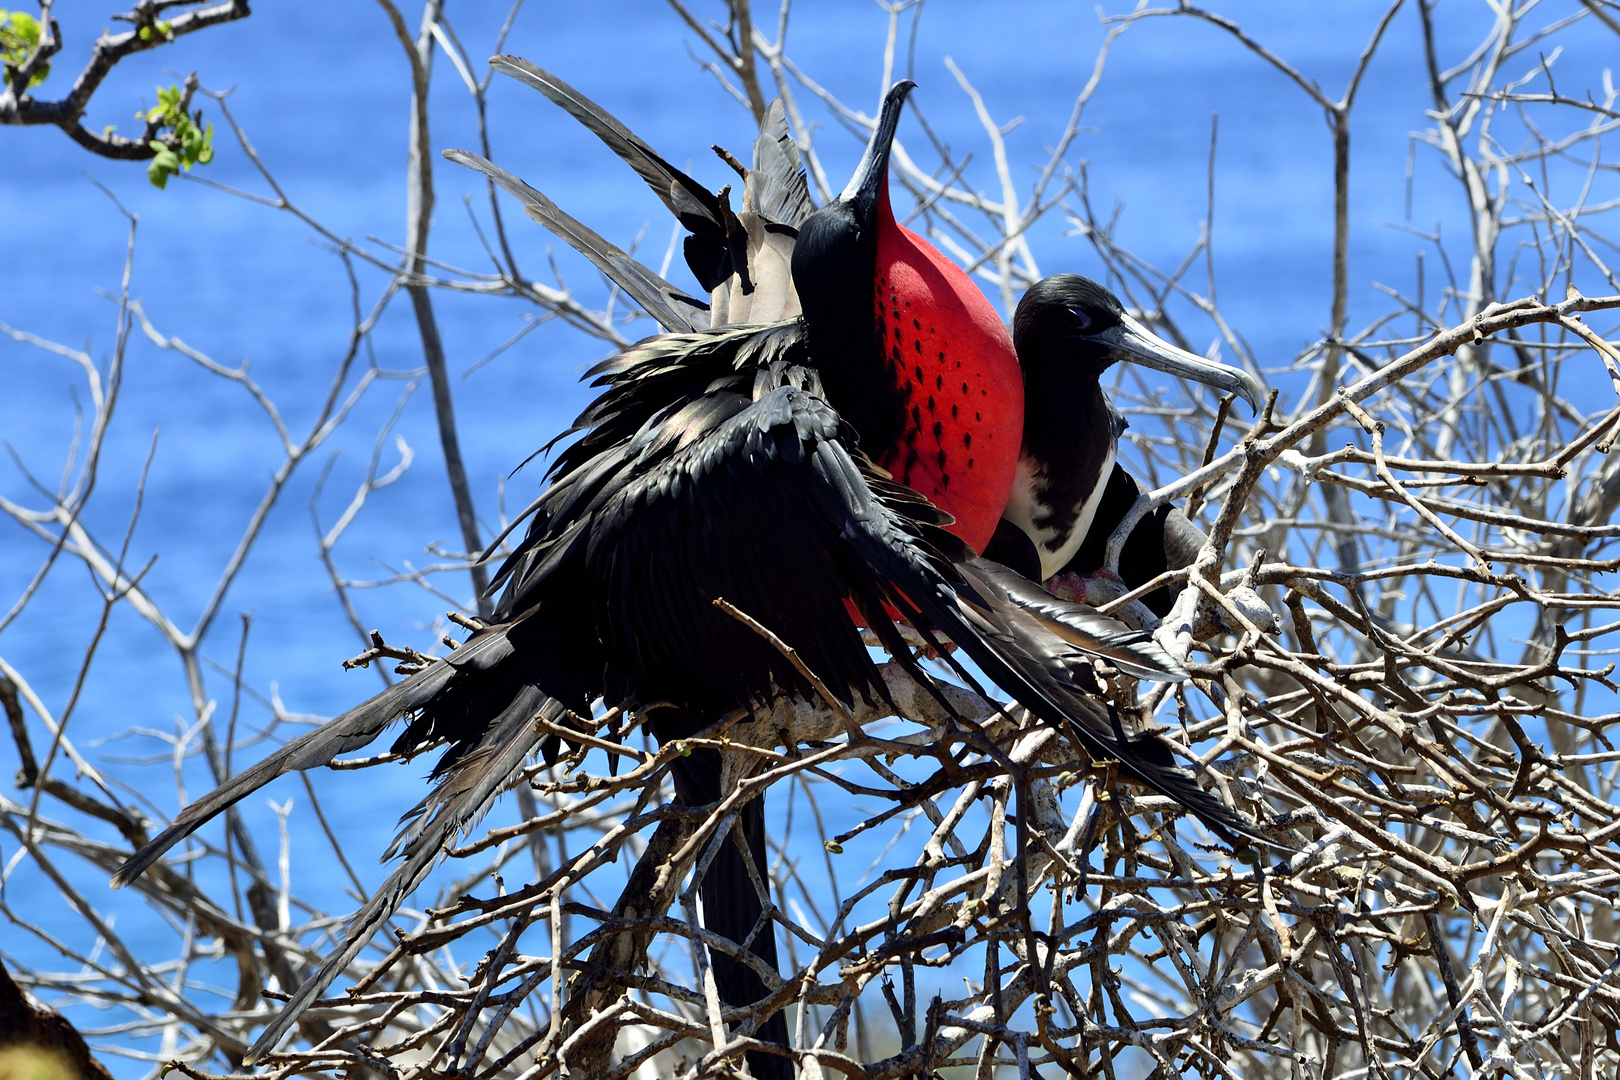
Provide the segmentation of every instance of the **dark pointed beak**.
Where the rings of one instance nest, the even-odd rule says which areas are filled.
[[[1096,335],[1110,345],[1114,359],[1143,365],[1228,392],[1236,393],[1246,401],[1257,416],[1267,395],[1266,387],[1247,371],[1210,360],[1177,347],[1159,337],[1134,318],[1126,314],[1119,325]]]
[[[840,201],[852,204],[857,222],[867,226],[873,221],[879,197],[886,182],[890,153],[904,101],[916,84],[909,79],[896,82],[885,96],[877,123],[857,169],[839,197]]]

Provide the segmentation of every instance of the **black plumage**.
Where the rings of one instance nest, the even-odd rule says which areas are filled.
[[[704,268],[698,279],[705,289],[713,288],[726,274],[731,239],[727,227],[727,208],[717,196],[674,167],[597,104],[557,76],[520,57],[503,55],[491,58],[491,67],[541,92],[604,141],[645,180],[689,234],[684,247],[695,270]]]
[[[1120,577],[1132,590],[1146,584],[1167,571],[1190,566],[1207,537],[1178,507],[1166,503],[1145,515],[1132,530],[1121,549],[1118,571]],[[1110,537],[1140,496],[1148,491],[1142,483],[1116,462],[1083,543],[1059,573],[1094,574],[1106,565],[1106,549]],[[1176,590],[1162,585],[1143,596],[1141,602],[1160,619],[1168,615],[1175,599]]]
[[[529,217],[566,241],[613,281],[668,331],[685,332],[710,326],[708,304],[686,294],[558,207],[546,196],[481,156],[460,150],[445,150],[444,155],[447,159],[484,173],[499,186],[522,202]]]
[[[1061,274],[1043,280],[1026,293],[1015,316],[1014,339],[1026,383],[1022,487],[983,554],[1038,581],[1062,574],[1092,575],[1104,567],[1107,540],[1144,487],[1117,461],[1117,443],[1128,424],[1100,386],[1101,373],[1119,358],[1148,363],[1184,377],[1237,392],[1255,409],[1264,390],[1246,372],[1187,354],[1148,334],[1128,332],[1132,349],[1102,335],[1141,330],[1109,289],[1077,275]],[[611,115],[556,76],[516,58],[501,58],[496,67],[537,88],[589,128],[642,176],[681,222],[694,231],[687,250],[692,271],[712,292],[713,309],[693,316],[689,301],[676,288],[559,210],[545,196],[481,158],[454,150],[446,156],[484,172],[525,202],[529,215],[581,252],[671,331],[740,321],[742,317],[771,320],[799,311],[798,295],[780,270],[796,248],[798,229],[812,209],[800,160],[777,101],[754,145],[754,168],[748,172],[745,204],[760,203],[758,218],[740,215],[751,234],[769,235],[771,247],[726,247],[725,281],[711,255],[717,238],[737,232],[728,206],[667,162]],[[1154,510],[1136,526],[1122,551],[1118,575],[1131,589],[1192,561],[1204,535],[1179,509],[1167,506]],[[871,365],[849,371],[864,384],[843,393],[861,412],[853,418],[871,446],[892,438],[902,424],[882,391],[883,372]],[[823,256],[823,279],[852,293],[835,303],[853,309],[863,304],[861,271],[832,272]],[[1167,614],[1175,594],[1163,586],[1142,599],[1160,617]],[[767,284],[748,304],[735,299],[761,277]],[[831,245],[831,258],[849,257],[849,246]]]
[[[751,169],[715,147],[717,153],[740,172],[744,185],[741,209],[732,210],[729,186],[714,194],[674,166],[599,105],[553,73],[517,56],[496,56],[491,67],[535,89],[569,113],[638,173],[689,234],[682,245],[686,263],[710,297],[708,321],[685,314],[689,325],[672,325],[656,307],[647,309],[669,331],[748,322],[769,322],[799,313],[789,265],[797,230],[814,210],[798,149],[789,133],[781,100],[771,103],[753,148]],[[591,239],[558,218],[561,228],[553,228],[544,210],[537,214],[527,196],[508,186],[531,206],[530,214],[619,282],[619,275],[598,262],[599,249]],[[452,159],[495,175],[485,160],[453,151]],[[630,274],[641,287],[651,271]],[[677,291],[660,280],[665,290]]]

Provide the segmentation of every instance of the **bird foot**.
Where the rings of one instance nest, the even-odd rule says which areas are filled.
[[[1110,602],[1129,591],[1129,586],[1118,574],[1106,568],[1100,568],[1092,573],[1063,572],[1055,575],[1044,584],[1047,591],[1060,599],[1097,606]]]
[[[1065,572],[1055,575],[1045,583],[1046,590],[1059,599],[1101,607],[1118,599],[1131,591],[1131,587],[1115,572],[1102,567],[1090,573]],[[1157,616],[1140,601],[1133,601],[1111,612],[1112,616],[1136,630],[1151,630],[1159,624]]]

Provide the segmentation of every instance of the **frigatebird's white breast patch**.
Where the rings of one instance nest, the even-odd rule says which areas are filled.
[[[1089,531],[1116,460],[1118,445],[1111,442],[1092,489],[1088,492],[1071,525],[1066,530],[1062,524],[1068,516],[1061,508],[1053,507],[1047,497],[1048,486],[1045,476],[1045,468],[1026,456],[1019,457],[1012,491],[1003,516],[1024,531],[1034,544],[1040,558],[1042,581],[1047,580],[1059,572],[1074,557]]]

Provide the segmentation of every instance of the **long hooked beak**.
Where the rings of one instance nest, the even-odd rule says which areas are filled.
[[[1257,415],[1267,395],[1267,389],[1259,380],[1245,370],[1216,362],[1179,348],[1161,338],[1129,315],[1124,315],[1120,324],[1096,335],[1110,344],[1115,360],[1132,362],[1240,395]]]
[[[910,80],[901,80],[894,84],[885,96],[877,123],[854,174],[839,197],[840,201],[855,204],[858,222],[869,222],[874,212],[879,194],[886,179],[891,148],[904,102],[916,84]]]

